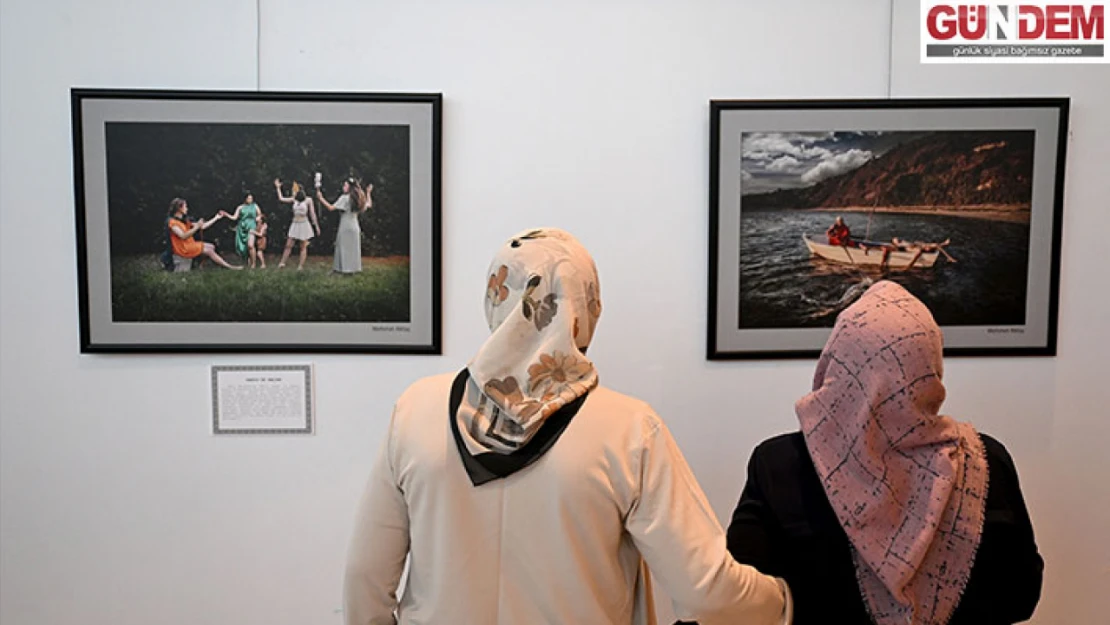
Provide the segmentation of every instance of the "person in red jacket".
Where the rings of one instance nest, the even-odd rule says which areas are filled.
[[[829,245],[847,246],[851,241],[851,235],[850,230],[841,217],[837,216],[834,224],[827,229],[826,233]]]

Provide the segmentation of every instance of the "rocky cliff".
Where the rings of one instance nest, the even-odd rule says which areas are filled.
[[[809,187],[746,195],[742,199],[743,209],[804,209],[870,206],[885,207],[916,206],[941,206],[954,207],[992,205],[1029,205],[1031,193],[1034,131],[967,132],[951,131],[933,133],[896,146],[854,170],[819,182]]]

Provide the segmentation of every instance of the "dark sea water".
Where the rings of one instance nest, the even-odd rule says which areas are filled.
[[[825,229],[834,221],[836,214],[790,211],[744,212],[741,219],[740,288],[740,328],[831,327],[841,306],[836,305],[848,289],[868,278],[872,280],[887,279],[898,282],[927,304],[941,326],[1024,324],[1030,225],[971,218],[922,215],[874,214],[871,224],[870,241],[888,241],[894,236],[913,241],[952,241],[946,249],[956,260],[955,264],[940,256],[933,268],[916,268],[905,271],[843,265],[811,257],[802,239],[803,233],[819,235],[823,242]],[[855,238],[863,238],[867,227],[867,213],[846,213],[842,215]]]

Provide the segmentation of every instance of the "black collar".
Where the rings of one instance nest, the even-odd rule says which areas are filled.
[[[493,480],[503,478],[532,464],[551,448],[584,403],[587,395],[582,395],[564,406],[547,418],[536,433],[526,444],[510,453],[506,454],[487,452],[471,455],[459,431],[457,414],[470,376],[468,369],[464,368],[457,376],[452,385],[449,403],[449,419],[456,444],[464,466],[474,486],[478,486]]]

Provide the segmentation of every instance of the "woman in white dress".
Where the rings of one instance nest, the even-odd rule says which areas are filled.
[[[303,189],[295,181],[293,188],[293,197],[283,196],[280,179],[275,179],[274,183],[280,203],[293,204],[293,218],[288,231],[286,244],[278,268],[284,268],[296,240],[300,242],[300,254],[298,270],[302,270],[307,258],[307,251],[309,240],[313,238],[315,228],[315,235],[321,234],[312,198],[307,197]]]
[[[343,193],[334,203],[329,203],[318,187],[316,197],[325,208],[330,211],[338,210],[342,213],[336,239],[333,272],[348,274],[360,272],[362,268],[361,243],[361,229],[359,223],[359,215],[368,208],[367,195],[354,178],[349,178],[343,182]],[[368,185],[368,190],[373,185]]]

